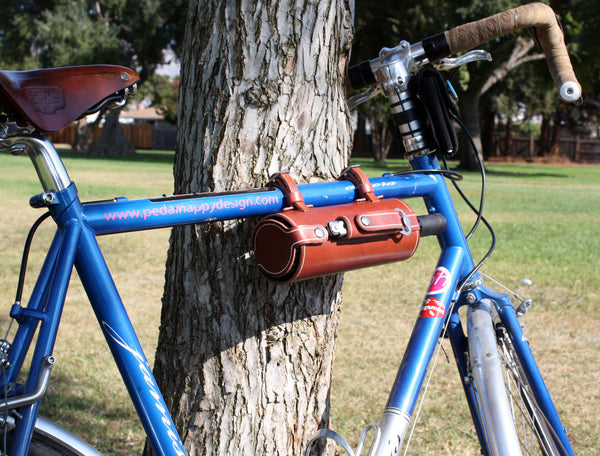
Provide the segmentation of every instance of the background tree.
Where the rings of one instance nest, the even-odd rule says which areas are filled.
[[[169,250],[160,334],[154,370],[190,454],[258,454],[281,455],[299,454],[312,433],[329,420],[329,387],[340,300],[342,276],[333,276],[285,286],[274,286],[258,275],[249,253],[253,221],[232,221],[174,229]],[[334,0],[283,2],[274,1],[194,0],[190,2],[181,73],[178,144],[174,166],[176,193],[219,191],[264,185],[273,172],[288,169],[299,182],[338,177],[348,161],[352,130],[343,87],[352,31],[352,2]]]
[[[0,22],[0,61],[6,69],[19,69],[104,63],[122,65],[134,68],[140,75],[143,83],[163,60],[163,50],[170,46],[175,50],[179,49],[183,32],[181,28],[187,5],[184,0],[56,0],[50,1],[32,0],[26,1],[6,0],[3,4],[3,13]],[[103,136],[89,149],[90,129],[85,121],[80,122],[74,148],[81,150],[87,149],[93,153],[136,153],[126,140],[118,122],[118,110],[108,111]]]
[[[177,120],[177,100],[179,84],[179,78],[172,78],[168,76],[160,74],[153,74],[140,89],[138,96],[152,100],[152,106],[156,108],[157,113],[163,116],[165,120],[172,124],[176,124]]]
[[[5,0],[2,4],[2,14],[0,14],[0,64],[3,70],[18,70],[31,69],[39,67],[39,61],[36,54],[32,52],[32,45],[35,35],[35,28],[31,26],[34,20],[39,17],[42,11],[53,6],[54,1],[50,0],[42,4],[33,0],[20,1],[14,0]]]
[[[117,28],[112,26],[105,16],[100,3],[85,0],[59,1],[51,8],[42,10],[40,16],[33,21],[35,33],[33,40],[40,66],[45,67],[54,67],[103,63],[126,65],[131,64],[131,57],[117,33]],[[90,153],[130,155],[135,153],[135,149],[126,138],[118,120],[120,110],[100,112],[95,121],[90,123],[85,119],[78,120],[72,149],[79,151],[86,151]],[[101,141],[93,145],[90,144],[92,131],[100,125],[105,120]]]

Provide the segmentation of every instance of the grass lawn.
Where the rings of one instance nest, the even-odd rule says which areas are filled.
[[[600,443],[600,424],[597,417],[600,395],[595,374],[600,364],[600,264],[598,258],[600,250],[600,167],[500,164],[489,164],[486,215],[495,229],[499,244],[483,271],[535,301],[534,306],[524,320],[526,333],[578,454],[598,454]],[[430,276],[435,265],[437,248],[434,239],[424,239],[416,255],[407,262],[346,273],[332,394],[332,426],[355,446],[363,426],[378,420]],[[58,359],[42,412],[88,440],[106,454],[125,455],[139,454],[144,442],[142,433],[77,277],[73,277],[55,354]],[[169,230],[160,230],[99,238],[108,262],[149,359],[153,357],[157,334]],[[161,195],[173,192],[171,154],[142,154],[134,159],[84,158],[66,153],[65,162],[83,200]],[[441,353],[420,422],[413,435],[414,449],[409,454],[478,455],[454,365]],[[0,154],[0,184],[4,197],[1,202],[0,233],[5,244],[0,285],[6,307],[0,321],[5,328],[18,270],[22,245],[30,225],[41,214],[27,205],[28,198],[41,190],[27,158]],[[43,224],[32,254],[28,287],[53,231],[48,223]],[[406,165],[402,162],[390,161],[384,168],[367,160],[357,160],[371,177]],[[475,257],[486,253],[491,238],[482,227],[471,239]],[[461,187],[476,202],[479,196],[479,176],[467,173]],[[457,207],[466,227],[471,227],[474,217],[462,202]],[[422,203],[414,202],[416,212],[423,212]],[[521,285],[522,279],[529,279],[532,285]]]

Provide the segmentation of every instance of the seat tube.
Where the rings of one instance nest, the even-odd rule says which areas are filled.
[[[79,249],[75,265],[119,370],[153,448],[156,454],[163,456],[182,456],[186,454],[168,410],[130,320],[98,245],[94,231],[85,229],[81,237]]]

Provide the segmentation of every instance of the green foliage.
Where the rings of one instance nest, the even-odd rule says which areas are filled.
[[[541,127],[539,123],[529,122],[524,122],[518,125],[517,130],[520,135],[527,136],[533,136],[538,137],[541,132]]]
[[[168,47],[178,50],[183,34],[187,5],[186,0],[54,0],[50,1],[38,0],[21,1],[5,0],[0,18],[0,63],[4,69],[22,69],[42,66],[46,67],[101,63],[119,64],[135,68],[144,80],[154,72],[156,66],[162,62],[162,51]]]
[[[597,45],[600,39],[600,4],[594,0],[580,0],[576,1],[560,0],[552,3],[552,6],[559,14],[566,37],[566,41],[576,72],[585,92],[591,92],[597,90],[600,81],[598,76],[599,72],[600,50]]]
[[[140,95],[145,98],[152,100],[152,104],[156,109],[158,113],[164,116],[165,120],[176,125],[177,117],[177,99],[179,84],[179,79],[172,79],[164,75],[153,74],[142,87],[140,91]]]
[[[34,43],[37,50],[40,63],[43,67],[78,65],[94,63],[127,64],[126,51],[117,34],[117,29],[106,18],[99,14],[90,13],[87,0],[61,0],[54,9],[47,9],[42,12],[40,19],[34,21],[37,32]]]
[[[36,59],[31,54],[31,44],[34,34],[34,28],[31,26],[35,18],[38,17],[42,9],[38,4],[38,2],[33,0],[24,1],[12,0],[4,0],[2,3],[2,12],[0,15],[0,65],[3,69],[32,68],[36,66]],[[48,1],[49,6],[54,2]]]

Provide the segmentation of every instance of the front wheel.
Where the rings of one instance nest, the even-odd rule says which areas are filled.
[[[29,451],[27,456],[103,456],[99,452],[82,440],[73,434],[49,420],[40,416],[37,420]]]
[[[469,343],[469,359],[478,401],[478,411],[486,436],[486,444],[489,454],[496,456],[534,455],[551,456],[567,455],[557,446],[553,430],[534,397],[533,393],[506,329],[500,325],[494,326],[495,307],[492,301],[483,300],[470,308],[468,319]]]

